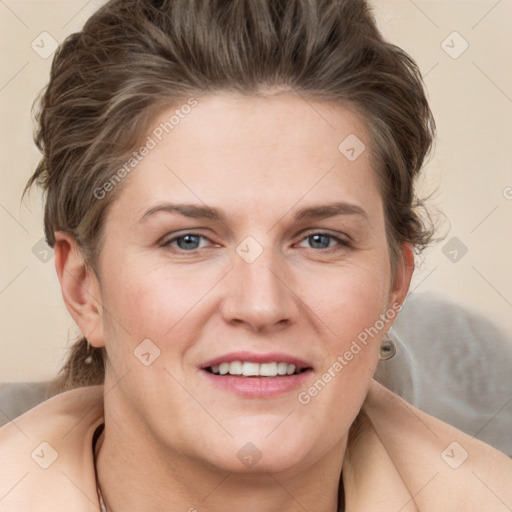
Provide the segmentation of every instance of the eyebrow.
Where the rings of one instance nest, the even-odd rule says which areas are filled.
[[[182,204],[172,203],[164,203],[147,210],[138,222],[143,222],[155,214],[160,212],[177,213],[190,218],[202,218],[226,223],[226,216],[219,210],[212,207],[186,203]],[[336,203],[314,206],[302,209],[296,212],[294,219],[297,221],[306,220],[315,220],[327,218],[339,215],[354,215],[363,217],[366,221],[370,221],[368,215],[364,209],[357,205],[345,202],[336,202]]]

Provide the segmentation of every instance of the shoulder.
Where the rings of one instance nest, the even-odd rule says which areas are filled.
[[[82,511],[97,510],[95,503],[94,469],[92,455],[92,439],[94,431],[103,421],[103,386],[94,386],[68,391],[51,398],[0,428],[0,458],[4,463],[0,478],[0,495],[2,499],[2,511],[31,511],[60,510],[59,502],[76,503],[73,510]]]
[[[353,453],[364,457],[380,466],[382,471],[380,477],[389,480],[388,488],[399,487],[403,493],[403,499],[409,498],[421,510],[453,510],[478,511],[482,510],[505,511],[512,507],[512,460],[494,448],[415,408],[373,380],[362,411],[363,425],[355,442]],[[374,446],[370,452],[367,446]]]

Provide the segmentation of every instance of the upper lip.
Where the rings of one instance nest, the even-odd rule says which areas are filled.
[[[244,351],[238,351],[222,355],[209,360],[202,364],[200,368],[205,369],[226,362],[238,361],[260,363],[258,364],[277,362],[283,362],[295,365],[297,370],[312,368],[312,365],[302,359],[292,355],[284,353],[273,352],[271,353],[259,353]]]

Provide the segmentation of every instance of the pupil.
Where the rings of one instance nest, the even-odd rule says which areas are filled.
[[[187,235],[177,239],[178,246],[182,249],[188,249],[193,248],[191,249],[197,248],[199,241],[199,237],[192,235]]]
[[[329,247],[329,236],[323,235],[314,235],[310,236],[310,238],[311,243],[312,247],[317,248],[325,248]]]

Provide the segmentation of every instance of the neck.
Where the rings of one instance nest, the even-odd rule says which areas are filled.
[[[97,443],[97,470],[100,489],[108,512],[143,512],[157,510],[180,510],[190,512],[239,512],[241,502],[246,512],[261,512],[266,509],[287,512],[299,510],[314,510],[318,512],[337,512],[341,464],[346,443],[332,451],[307,470],[297,471],[290,470],[278,473],[258,472],[238,474],[207,466],[199,461],[191,460],[178,452],[162,458],[162,449],[148,442],[147,437],[140,436],[146,442],[136,445],[132,441],[138,437],[130,424],[129,437],[119,424],[110,429],[108,419],[105,429]]]

